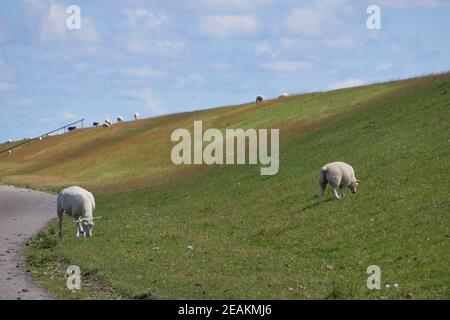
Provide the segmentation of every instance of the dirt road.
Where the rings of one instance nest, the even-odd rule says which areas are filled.
[[[32,283],[30,276],[26,271],[25,261],[22,252],[27,242],[55,216],[56,196],[45,193],[16,188],[8,186],[0,186],[0,299],[52,299],[53,297]]]

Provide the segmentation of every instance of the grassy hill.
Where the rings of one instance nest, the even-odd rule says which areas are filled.
[[[29,265],[39,282],[64,297],[84,297],[91,294],[106,297],[140,295],[152,299],[181,298],[267,299],[338,298],[449,298],[450,224],[450,74],[438,75],[321,93],[313,93],[270,101],[261,106],[250,104],[179,114],[115,125],[110,129],[87,129],[29,144],[11,155],[0,155],[1,182],[57,190],[64,186],[76,184],[94,191],[97,202],[97,215],[105,217],[96,224],[93,239],[77,239],[72,235],[73,223],[66,219],[66,235],[61,242],[55,238],[53,225],[46,234],[41,234],[28,249]],[[193,120],[203,120],[204,127],[229,128],[281,128],[280,171],[276,176],[259,176],[259,166],[174,166],[170,160],[170,133],[176,128],[192,128]],[[318,206],[318,175],[322,164],[337,160],[350,162],[363,182],[357,195],[349,194],[341,201],[330,201]],[[80,293],[73,295],[66,289],[62,271],[67,263],[77,264],[83,269],[87,285]],[[369,291],[366,287],[366,267],[377,264],[382,270],[382,290]]]

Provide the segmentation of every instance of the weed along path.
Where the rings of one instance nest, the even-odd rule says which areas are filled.
[[[38,233],[55,215],[56,196],[41,192],[32,191],[8,186],[0,186],[0,300],[9,299],[52,299],[52,296],[41,289],[31,282],[30,275],[26,273],[25,259],[22,252],[27,242],[30,238]]]

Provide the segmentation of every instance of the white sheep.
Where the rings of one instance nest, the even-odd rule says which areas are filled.
[[[280,98],[284,98],[289,97],[289,94],[285,92],[283,93],[278,97]]]
[[[110,126],[112,125],[112,122],[107,118],[104,122]]]
[[[79,237],[81,232],[85,237],[87,236],[92,236],[92,231],[94,224],[94,219],[93,215],[95,208],[95,201],[92,193],[78,186],[74,186],[65,189],[60,192],[57,197],[57,214],[59,221],[59,234],[61,238],[63,234],[63,214],[65,213],[72,216],[76,224],[77,230],[76,236]]]
[[[137,120],[140,118],[140,114],[136,112],[134,114],[134,119]]]
[[[124,122],[124,118],[122,116],[118,116],[120,117],[117,117],[117,122]]]
[[[320,203],[324,202],[323,201],[323,194],[328,182],[332,187],[332,192],[336,200],[338,200],[344,196],[344,188],[348,186],[352,193],[356,193],[358,185],[360,181],[356,179],[354,170],[352,166],[346,163],[342,162],[334,162],[325,165],[321,168],[319,181],[320,191]],[[339,195],[336,191],[339,186]]]
[[[12,154],[12,150],[8,150],[8,154],[11,155]]]
[[[10,139],[6,141],[7,144],[11,144],[12,142],[12,140]]]
[[[103,123],[102,127],[103,126],[105,128],[109,128],[112,126],[108,123]]]

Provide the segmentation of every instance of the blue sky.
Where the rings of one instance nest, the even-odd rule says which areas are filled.
[[[450,70],[450,0],[381,0],[377,1],[325,0],[302,1],[282,0],[168,0],[160,1],[126,0],[67,1],[49,0],[0,1],[0,141],[35,136],[80,118],[86,118],[89,123],[119,116],[130,119],[135,111],[146,117],[252,101],[258,94],[275,98],[283,92],[296,93],[323,90]],[[66,29],[66,8],[71,4],[81,7],[81,30]],[[366,8],[373,3],[381,8],[381,30],[368,30]]]

